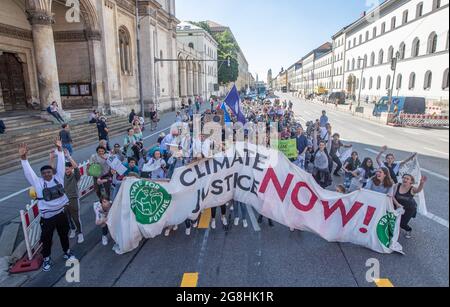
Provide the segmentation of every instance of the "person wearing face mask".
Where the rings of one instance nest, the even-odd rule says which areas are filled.
[[[384,162],[381,161],[381,159],[382,155],[386,152],[388,148],[387,146],[383,146],[380,152],[377,156],[376,160],[378,164],[378,166],[382,167],[386,167],[389,171],[391,177],[395,184],[399,183],[398,182],[398,178],[399,172],[401,167],[410,161],[414,159],[417,155],[417,153],[413,153],[410,157],[402,161],[395,161],[395,157],[394,154],[390,153],[387,154]]]
[[[401,218],[401,228],[406,232],[405,236],[408,240],[412,238],[412,229],[409,225],[410,220],[416,217],[417,213],[417,204],[414,198],[416,194],[422,192],[427,181],[427,177],[422,176],[418,187],[414,187],[415,179],[412,175],[406,174],[402,178],[402,183],[395,185],[394,190],[394,196],[393,200],[396,207],[399,208],[403,208],[405,212]]]
[[[51,166],[45,166],[41,168],[41,177],[38,177],[32,168],[28,160],[28,146],[25,144],[19,144],[19,153],[24,174],[27,180],[36,192],[38,201],[38,206],[41,217],[40,223],[41,229],[41,235],[43,263],[42,268],[44,272],[50,271],[52,266],[51,254],[53,234],[55,230],[57,231],[64,254],[64,259],[69,260],[76,260],[69,248],[69,222],[65,213],[65,207],[69,205],[69,200],[64,190],[65,160],[61,139],[55,139],[57,162],[56,172]]]

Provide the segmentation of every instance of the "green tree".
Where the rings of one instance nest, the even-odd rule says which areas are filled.
[[[234,82],[238,79],[239,71],[239,65],[237,59],[237,53],[239,52],[239,48],[232,35],[230,31],[226,30],[226,31],[216,34],[215,38],[218,43],[218,60],[226,62],[219,62],[218,81],[220,85],[224,85],[229,83]],[[228,66],[228,59],[230,59],[230,66]]]

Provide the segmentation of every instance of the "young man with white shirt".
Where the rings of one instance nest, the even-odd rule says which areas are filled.
[[[41,177],[38,177],[27,160],[28,152],[28,146],[25,144],[19,144],[19,153],[25,176],[31,186],[33,186],[36,192],[38,201],[38,206],[41,216],[40,224],[41,228],[42,255],[44,259],[43,266],[43,271],[48,272],[52,267],[51,254],[52,240],[55,229],[57,230],[60,241],[64,254],[64,259],[69,260],[74,260],[75,258],[72,254],[69,248],[69,230],[70,228],[68,220],[64,211],[65,207],[69,205],[69,200],[64,191],[65,159],[61,140],[55,139],[57,162],[56,173],[51,166],[45,166],[41,168]]]

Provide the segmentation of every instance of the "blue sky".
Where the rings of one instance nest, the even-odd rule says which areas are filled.
[[[250,65],[250,70],[254,75],[258,73],[260,79],[266,81],[267,72],[270,67],[276,75],[282,67],[286,68],[313,49],[330,40],[332,35],[361,16],[362,12],[370,10],[378,1],[374,0],[176,0],[176,16],[183,21],[191,20],[196,21],[209,19],[230,27],[245,55]]]

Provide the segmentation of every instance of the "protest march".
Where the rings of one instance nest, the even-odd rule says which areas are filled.
[[[269,99],[246,100],[241,98],[234,86],[223,100],[211,98],[205,111],[201,112],[190,100],[177,113],[169,134],[160,133],[157,143],[148,147],[144,145],[143,130],[156,128],[158,119],[154,116],[148,128],[137,114],[130,114],[130,127],[122,144],[109,144],[105,120],[99,119],[99,144],[89,161],[87,176],[92,177],[97,200],[92,206],[96,224],[102,236],[101,244],[106,246],[111,238],[114,242],[114,252],[120,255],[136,250],[143,239],[151,239],[163,234],[168,236],[184,223],[187,237],[196,226],[205,210],[211,210],[211,229],[216,229],[216,212],[220,209],[220,222],[226,227],[230,222],[226,214],[227,210],[235,211],[234,226],[248,227],[248,211],[250,207],[259,214],[258,222],[267,217],[270,227],[275,222],[292,231],[311,232],[329,242],[353,243],[381,254],[404,253],[400,240],[402,232],[407,240],[412,238],[412,229],[409,224],[418,212],[426,214],[424,188],[427,178],[421,174],[417,154],[413,154],[398,162],[386,147],[381,148],[376,161],[362,157],[354,150],[351,143],[342,141],[340,134],[334,130],[324,110],[320,119],[311,119],[303,127],[292,109],[292,102]],[[27,160],[28,146],[22,143],[19,150],[26,178],[34,188],[42,216],[43,270],[48,272],[53,264],[51,257],[52,235],[57,229],[66,259],[75,259],[67,239],[77,237],[77,244],[82,244],[84,240],[78,213],[79,206],[76,183],[80,176],[77,164],[60,139],[56,137],[53,161],[41,169],[41,178],[31,169]],[[198,96],[195,105],[207,104]]]

